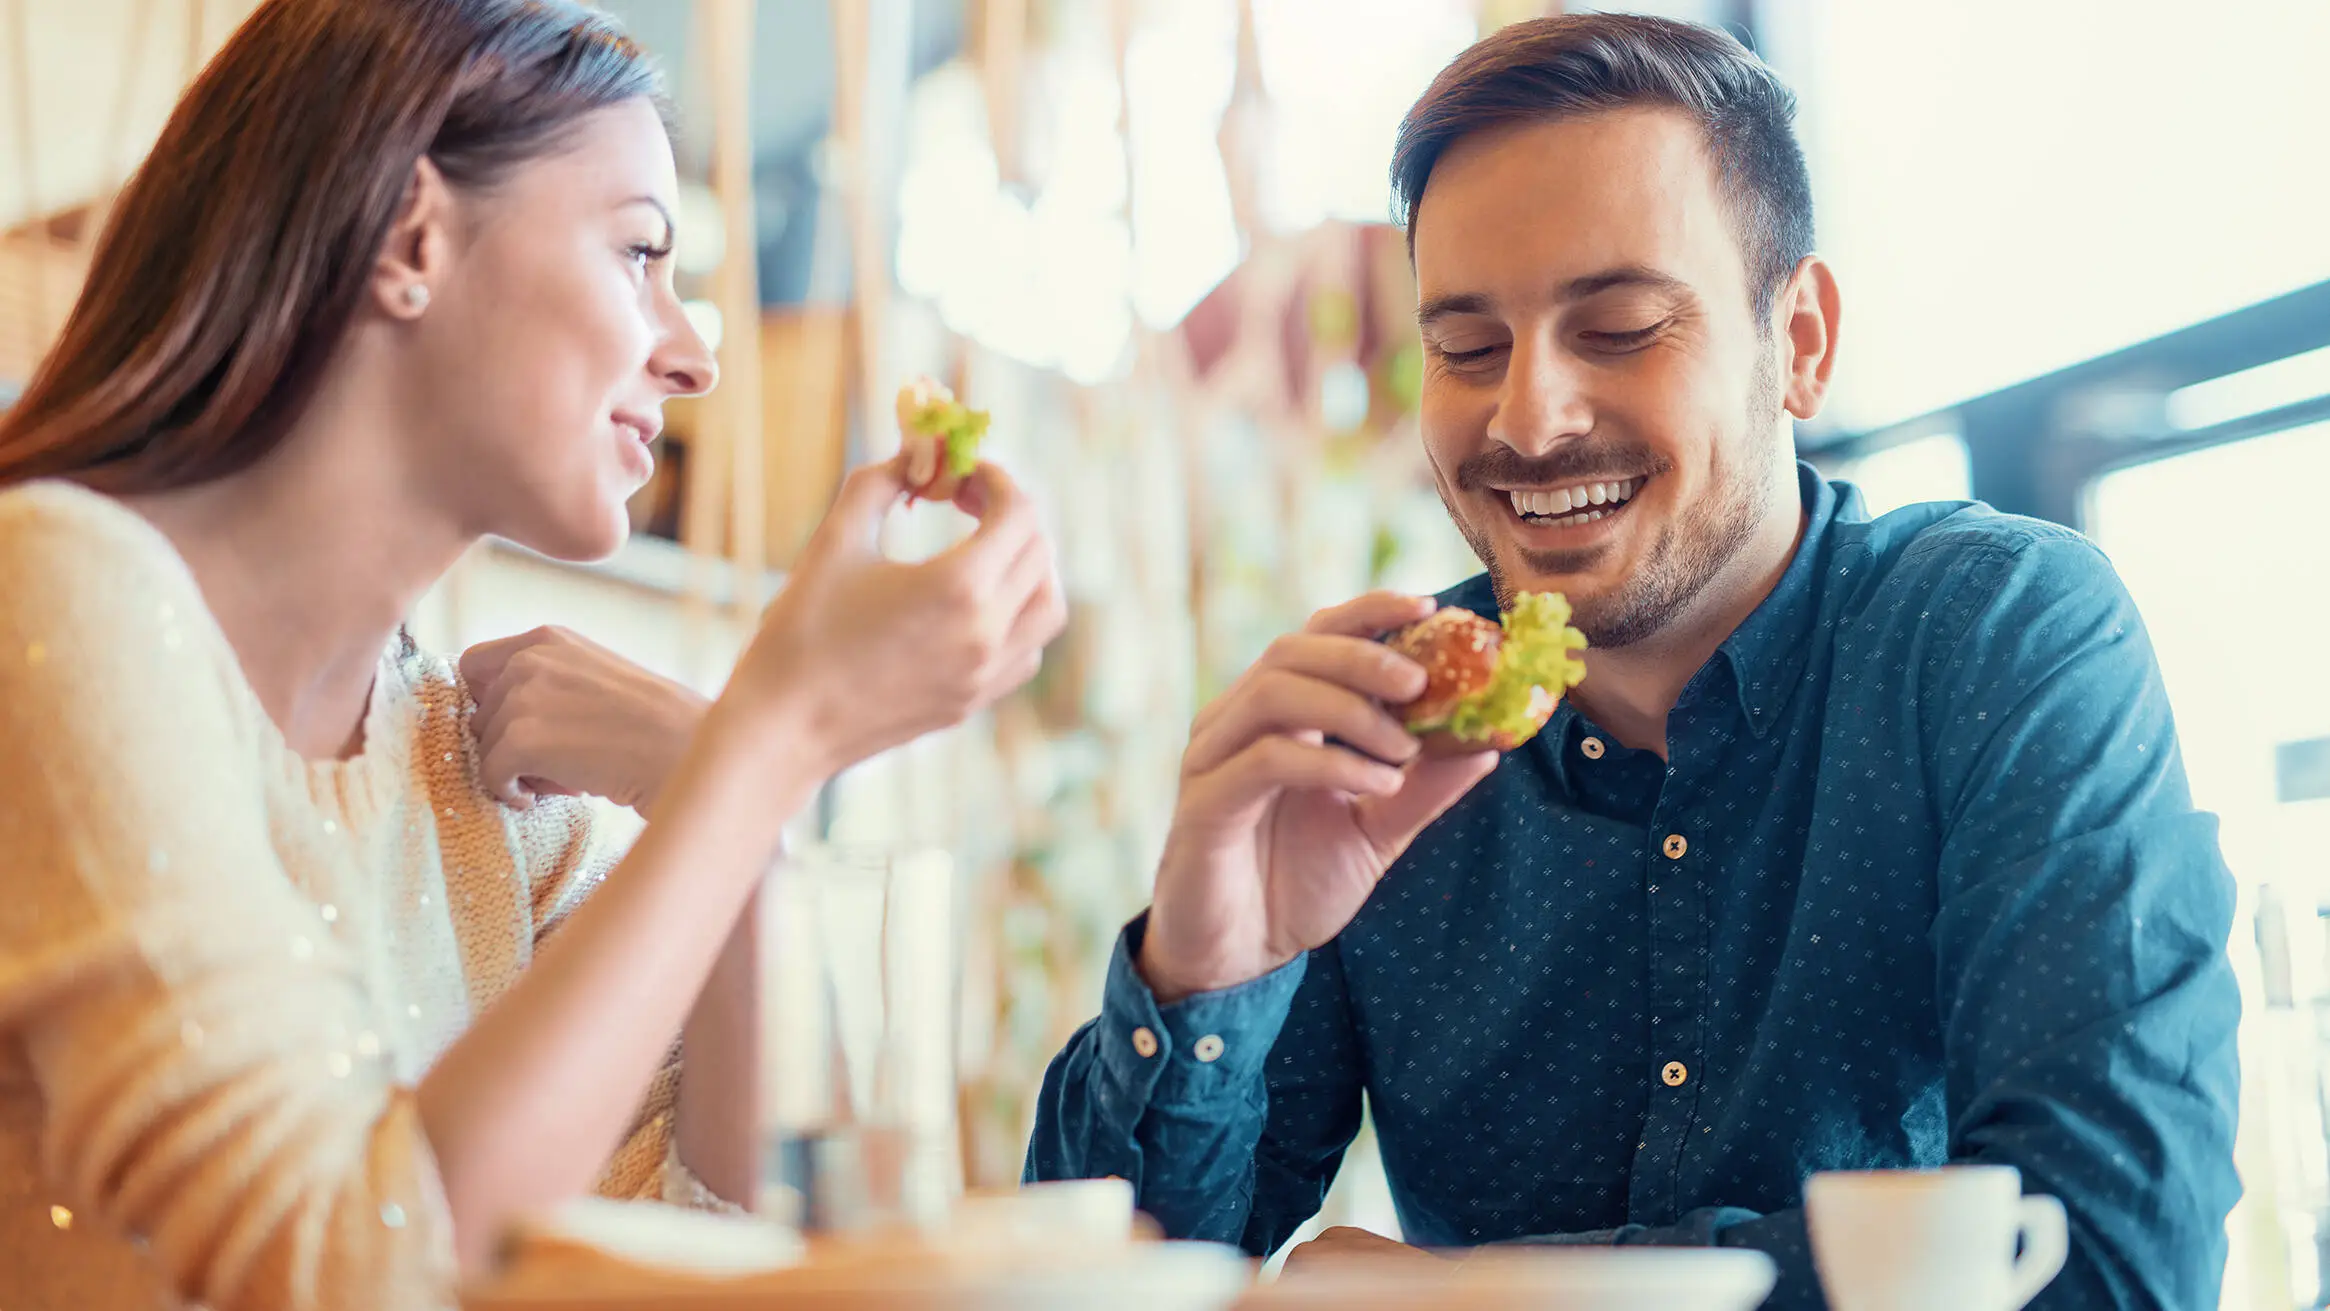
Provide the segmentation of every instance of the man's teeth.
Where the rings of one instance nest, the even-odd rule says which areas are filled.
[[[1606,505],[1614,507],[1630,498],[1640,487],[1644,480],[1638,478],[1615,482],[1597,482],[1551,491],[1513,491],[1509,493],[1516,513],[1525,516],[1559,518],[1567,516],[1575,523],[1591,522],[1609,512],[1591,509]]]

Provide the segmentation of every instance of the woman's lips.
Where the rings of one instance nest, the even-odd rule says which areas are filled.
[[[631,430],[643,446],[650,446],[660,433],[661,424],[659,419],[628,413],[618,413],[613,417],[616,424]]]

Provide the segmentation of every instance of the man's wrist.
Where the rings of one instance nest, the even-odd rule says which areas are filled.
[[[1145,935],[1134,964],[1136,972],[1160,1006],[1173,1004],[1200,990],[1180,983],[1157,957],[1154,931]]]
[[[1146,911],[1124,927],[1110,956],[1100,1015],[1093,1032],[1097,1061],[1111,1085],[1111,1105],[1138,1118],[1139,1108],[1158,1105],[1216,1109],[1249,1103],[1307,971],[1307,955],[1250,981],[1190,994],[1165,1005],[1141,975],[1138,965],[1150,914]]]
[[[1158,950],[1155,912],[1152,908],[1133,966],[1159,1006],[1171,1005],[1196,995],[1226,990],[1263,977],[1288,964],[1294,956],[1273,960],[1257,959],[1247,962],[1218,960],[1194,969],[1178,965],[1165,958]]]

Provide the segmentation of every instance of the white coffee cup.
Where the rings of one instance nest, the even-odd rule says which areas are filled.
[[[2067,1219],[2061,1202],[2048,1195],[2022,1195],[2019,1171],[2009,1166],[1952,1166],[1929,1170],[1831,1172],[1814,1175],[1805,1186],[1805,1207],[1814,1260],[1832,1311],[2019,1311],[2058,1274],[2068,1255]]]
[[[1036,1248],[1122,1244],[1134,1241],[1136,1226],[1135,1191],[1128,1181],[1114,1177],[1094,1180],[1065,1180],[1028,1184],[1015,1189],[973,1193],[956,1200],[950,1219],[951,1236],[957,1241],[985,1247],[1028,1246]]]

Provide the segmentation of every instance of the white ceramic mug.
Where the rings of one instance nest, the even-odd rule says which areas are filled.
[[[2052,1196],[2022,1194],[2019,1171],[2009,1166],[1953,1166],[1930,1170],[1831,1172],[1813,1176],[1805,1187],[1805,1209],[1815,1264],[1832,1311],[2019,1311],[2058,1274],[2068,1254],[2067,1222],[2062,1204]]]
[[[953,1241],[991,1249],[1019,1246],[1042,1248],[1073,1245],[1101,1247],[1133,1241],[1137,1224],[1134,1187],[1121,1177],[1090,1180],[1063,1180],[1027,1184],[1015,1189],[977,1192],[957,1200],[949,1218]]]

